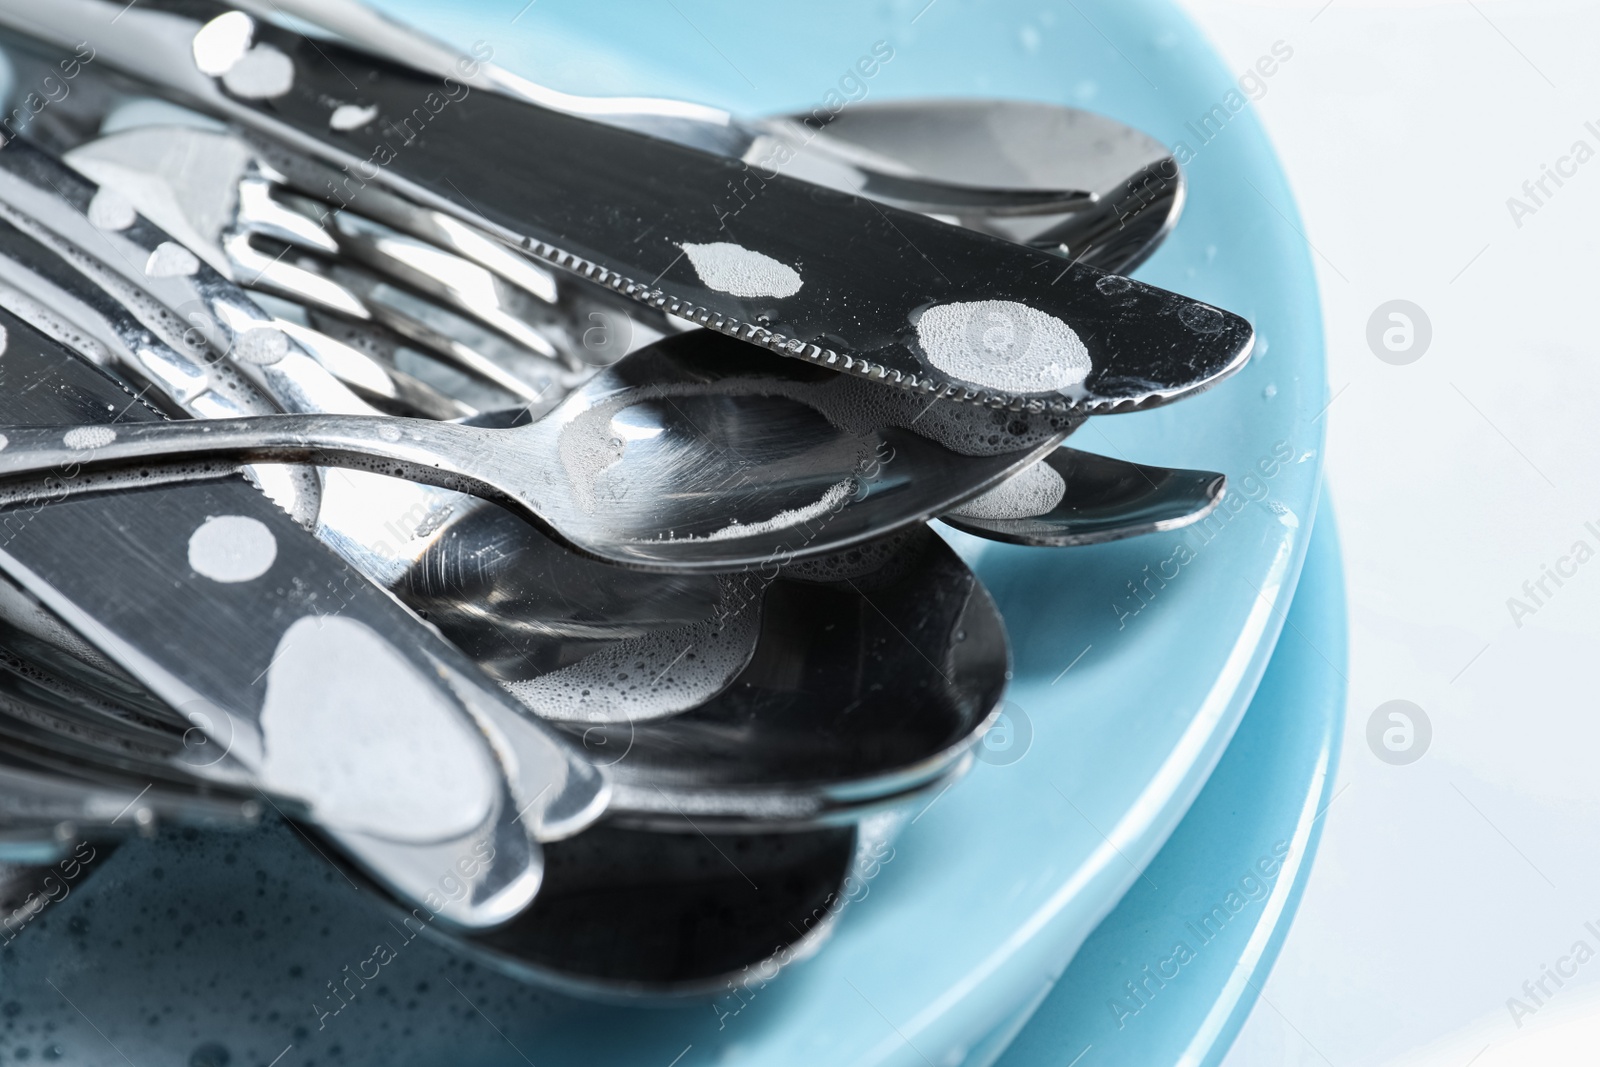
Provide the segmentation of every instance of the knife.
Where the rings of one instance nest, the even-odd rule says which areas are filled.
[[[1088,414],[1148,407],[1198,392],[1238,369],[1248,357],[1254,333],[1245,320],[1214,307],[1051,255],[788,177],[778,163],[762,168],[468,86],[484,54],[459,60],[460,79],[424,73],[330,41],[311,39],[211,0],[147,0],[135,6],[103,0],[0,0],[0,19],[20,47],[87,54],[153,90],[228,119],[264,139],[341,168],[335,182],[316,177],[312,192],[341,206],[394,195],[472,224],[536,258],[663,311],[788,355],[922,391],[997,405]]]
[[[512,701],[435,631],[337,557],[237,474],[191,484],[109,489],[69,467],[33,490],[31,501],[0,510],[0,570],[106,657],[201,730],[210,745],[182,765],[192,776],[236,788],[253,787],[281,809],[314,822],[330,842],[400,897],[456,926],[481,929],[507,920],[533,899],[541,871],[539,842],[572,833],[599,815],[609,788],[603,776],[551,732],[508,708]],[[106,423],[160,418],[122,385],[11,313],[0,310],[0,422],[49,417],[79,424],[86,442]]]

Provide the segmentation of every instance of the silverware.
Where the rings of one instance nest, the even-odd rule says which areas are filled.
[[[123,130],[72,149],[63,160],[111,191],[129,189],[127,201],[230,279],[352,323],[389,341],[414,346],[430,357],[495,387],[506,404],[536,404],[556,400],[574,380],[573,368],[561,360],[547,333],[531,326],[533,300],[481,266],[376,223],[320,207],[326,226],[304,199],[286,191],[245,142],[226,132],[171,125]],[[422,301],[398,286],[424,291]],[[382,368],[390,376],[401,375],[393,365]]]
[[[1202,520],[1216,508],[1225,490],[1226,476],[1215,472],[1166,468],[1135,464],[1063,447],[991,490],[941,515],[941,520],[958,529],[995,540],[1035,546],[1065,546],[1095,544],[1155,532],[1175,530]]]
[[[790,175],[959,223],[1117,273],[1128,273],[1145,259],[1175,222],[1184,198],[1184,180],[1177,163],[1161,143],[1110,118],[1077,109],[1025,101],[956,99],[949,100],[859,101],[823,121],[810,113],[751,119],[700,104],[663,98],[594,98],[565,93],[534,83],[484,60],[469,77],[456,67],[460,56],[449,47],[355,0],[244,0],[237,6],[265,19],[288,13],[370,52],[409,66],[561,111],[754,164],[781,156]]]
[[[416,517],[438,528],[393,584],[395,590],[535,711],[551,719],[584,720],[577,736],[594,762],[611,765],[627,747],[615,736],[589,727],[626,716],[636,721],[678,714],[702,705],[732,684],[759,651],[761,662],[792,655],[794,642],[782,628],[760,646],[762,609],[769,595],[792,601],[796,579],[768,573],[721,577],[654,575],[589,562],[540,537],[510,513],[458,495],[375,476],[336,475],[325,485],[322,533],[363,564],[374,557],[352,545],[339,519],[354,508],[369,512],[409,500]],[[783,767],[767,762],[765,775],[696,777],[673,749],[672,731],[654,726],[644,748],[655,755],[632,768],[628,799],[613,801],[614,811],[657,818],[669,801],[732,825],[794,824],[841,817],[959,761],[965,742],[987,721],[1005,668],[1003,655],[981,668],[950,672],[953,687],[925,696],[932,711],[898,749],[882,745],[881,710],[867,694],[845,695],[834,706],[867,704],[841,721],[843,728],[863,731],[854,741],[834,728],[834,740],[857,758],[837,761],[825,747],[790,743],[783,718],[744,737],[752,755],[789,745],[809,759]],[[905,544],[868,546],[844,572],[824,560],[797,571],[843,575],[861,586],[886,563],[919,574],[930,604],[959,602],[972,584],[965,569]],[[860,615],[890,611],[896,647],[909,654],[900,637],[928,625],[917,604],[871,606],[854,586],[831,594],[814,627],[841,640],[861,629]],[[54,193],[40,204],[3,179],[48,159],[0,156],[0,201],[18,200],[38,209],[91,203],[96,193],[72,173],[38,171],[35,179]],[[109,234],[89,229],[83,215],[55,213],[50,219],[113,259],[141,261],[165,238],[141,220]],[[315,377],[323,369],[303,359],[270,382],[292,404],[341,394]],[[975,636],[971,647],[1003,648],[997,617],[978,610],[965,628]],[[185,280],[233,317],[245,312],[223,289],[208,289],[203,266]],[[583,699],[587,689],[620,697],[624,715],[597,712],[604,701]],[[812,678],[809,689],[855,684],[847,673]],[[633,682],[613,687],[606,664],[634,673]],[[800,718],[823,723],[832,713],[826,701]],[[101,679],[97,686],[125,701],[127,692]],[[682,731],[706,731],[702,719],[691,719]],[[925,662],[914,657],[903,670],[915,675]],[[905,404],[911,397],[885,391],[886,400]],[[61,305],[62,295],[38,289],[40,296]],[[928,428],[939,422],[937,410],[921,417]],[[71,261],[81,266],[88,253],[79,247]],[[731,346],[727,340],[702,333],[713,345]],[[925,643],[933,656],[943,635]],[[171,289],[174,278],[147,281]],[[867,653],[845,654],[840,665]],[[851,392],[860,385],[837,378]]]
[[[504,501],[572,545],[607,560],[644,567],[721,570],[834,552],[950,510],[1053,448],[1071,428],[1063,417],[1000,412],[945,399],[921,402],[908,393],[780,360],[718,335],[700,332],[666,339],[598,373],[542,419],[508,428],[344,415],[267,416],[137,425],[102,431],[10,426],[0,460],[0,476],[36,475],[64,465],[135,467],[197,459],[291,460],[364,469]]]
[[[857,184],[865,196],[954,220],[960,225],[1119,274],[1130,272],[1150,256],[1176,223],[1185,198],[1185,183],[1179,164],[1159,141],[1105,115],[1040,102],[964,98],[856,103],[822,124],[803,114],[760,123],[760,139],[744,152],[744,158],[764,158],[784,144],[795,158],[795,176],[838,187],[854,180],[838,171],[836,160],[855,164],[870,173],[895,172],[897,182],[931,179],[939,189],[987,191],[1012,197],[967,204],[890,184],[883,175]],[[1078,190],[1079,196],[1046,199],[1056,190]]]
[[[605,780],[570,748],[531,721],[497,688],[480,681],[466,659],[321,547],[247,484],[226,479],[63,499],[53,490],[5,516],[10,537],[0,551],[0,571],[195,727],[216,747],[197,761],[180,750],[147,761],[248,793],[261,790],[296,813],[314,819],[340,848],[403,898],[420,902],[435,892],[438,876],[464,858],[473,864],[471,892],[443,906],[445,920],[468,927],[499,922],[526,905],[538,886],[539,840],[563,836],[590,822],[606,804]],[[7,344],[0,365],[0,408],[11,414],[73,416],[86,433],[156,418],[112,382],[11,314],[0,312]],[[57,482],[93,480],[69,465],[56,471]],[[482,861],[479,844],[492,848],[494,862]]]
[[[101,61],[176,97],[360,176],[347,202],[361,205],[366,188],[382,188],[480,226],[534,256],[631,297],[775,351],[916,390],[1086,413],[1146,406],[1175,399],[1235,371],[1247,356],[1252,334],[1245,321],[1209,306],[861,199],[818,197],[815,186],[779,174],[761,175],[760,195],[719,205],[730,174],[725,160],[487,92],[459,107],[468,87],[383,63],[331,41],[317,42],[203,0],[163,0],[121,12],[105,0],[61,0],[42,11],[22,0],[8,0],[0,12],[11,28],[52,42],[80,42],[85,27],[119,25],[90,39]],[[412,112],[432,92],[438,111]]]
[[[728,600],[754,606],[747,616],[688,633],[657,632],[644,642],[619,644],[561,671],[510,688],[605,762],[613,785],[612,811],[616,822],[680,832],[719,826],[741,832],[853,821],[967,767],[975,743],[992,721],[1005,687],[1009,656],[1003,623],[988,594],[950,548],[930,530],[921,527],[847,553],[789,565],[769,582],[757,573],[731,587]],[[741,625],[759,625],[761,638],[733,678],[686,709],[673,700],[686,679],[717,665],[717,641],[737,640]]]

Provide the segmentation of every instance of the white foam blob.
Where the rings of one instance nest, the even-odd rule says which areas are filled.
[[[764,534],[791,528],[840,509],[859,487],[854,479],[846,479],[832,485],[816,503],[782,511],[765,520],[746,524],[733,520],[725,527],[702,537],[682,538],[685,540],[723,541]]]
[[[152,277],[192,276],[199,268],[199,261],[192,252],[175,242],[165,241],[160,244],[150,254],[144,268],[145,275]]]
[[[197,69],[210,77],[221,77],[228,73],[247,53],[254,33],[254,23],[250,16],[238,11],[231,11],[213,18],[199,29],[192,39],[191,50]]]
[[[430,679],[374,630],[359,621],[340,616],[303,617],[287,628],[274,653],[260,718],[264,747],[261,777],[266,788],[301,798],[311,806],[318,821],[330,827],[362,831],[400,841],[439,841],[463,835],[480,826],[491,812],[500,774],[480,736],[472,733],[438,679]]]
[[[120,231],[132,226],[136,219],[136,210],[132,203],[117,190],[107,187],[101,187],[92,198],[87,211],[87,216],[92,224],[101,230],[110,231]]]
[[[1081,384],[1093,367],[1086,347],[1075,331],[1062,320],[1015,301],[991,300],[938,305],[924,310],[915,324],[919,341],[931,364],[961,382],[1009,393],[1034,393],[1060,390]]]
[[[234,95],[247,99],[270,99],[285,95],[293,85],[294,69],[292,60],[281,51],[269,45],[263,44],[251,48],[222,75],[224,84]]]
[[[330,114],[329,127],[336,131],[346,131],[358,129],[371,123],[378,116],[378,108],[374,105],[342,104]]]
[[[797,271],[772,257],[730,242],[714,242],[705,244],[685,243],[681,245],[699,277],[709,288],[735,296],[747,298],[769,297],[778,298],[791,296],[799,291],[803,283]]]
[[[4,326],[0,324],[0,356],[7,350],[9,343],[9,336],[8,332]]]
[[[9,445],[9,440],[4,434],[0,434],[0,451],[2,451]]]
[[[193,532],[188,543],[188,559],[190,567],[197,573],[216,582],[233,584],[252,581],[267,573],[276,558],[278,548],[276,540],[270,529],[259,520],[248,516],[224,515],[210,517]]]
[[[83,426],[68,430],[63,436],[63,444],[72,449],[79,450],[86,450],[108,445],[116,439],[116,432],[108,426]]]
[[[283,359],[289,350],[289,340],[283,332],[271,327],[253,327],[240,335],[236,341],[233,350],[234,357],[241,361],[257,365],[272,365]]]
[[[1058,506],[1065,497],[1066,484],[1057,470],[1047,462],[1040,461],[1030,465],[992,489],[952,510],[953,515],[974,519],[1003,520],[1030,518],[1046,514]]]
[[[563,721],[592,723],[639,722],[662,718],[698,707],[724,689],[738,675],[753,654],[759,632],[760,598],[739,594],[733,577],[723,578],[721,607],[736,608],[720,619],[714,617],[621,640],[570,665],[529,680],[506,683],[506,689],[540,716]]]

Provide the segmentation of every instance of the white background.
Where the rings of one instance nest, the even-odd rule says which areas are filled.
[[[1517,224],[1507,203],[1581,140],[1600,153],[1600,5],[1576,0],[1413,2],[1184,0],[1231,67],[1242,72],[1281,38],[1295,49],[1255,106],[1276,144],[1298,198],[1322,286],[1330,367],[1328,466],[1347,567],[1351,614],[1350,704],[1341,768],[1317,866],[1281,958],[1227,1063],[1231,1067],[1288,1064],[1556,1065],[1600,1062],[1600,956],[1532,1000],[1521,990],[1583,941],[1600,953],[1600,870],[1600,557],[1586,563],[1538,606],[1521,589],[1583,540],[1600,552],[1600,471],[1600,154]],[[1434,737],[1423,758],[1405,767],[1382,763],[1367,746],[1367,718],[1389,699],[1413,700],[1430,718]],[[1367,343],[1368,318],[1390,299],[1413,300],[1431,320],[1433,341],[1420,360],[1401,367],[1380,361]],[[1506,601],[1514,596],[1537,608],[1517,625]],[[1514,1020],[1508,997],[1537,1010]]]

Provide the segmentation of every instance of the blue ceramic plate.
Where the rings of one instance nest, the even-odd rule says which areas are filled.
[[[1164,0],[818,2],[759,8],[726,0],[681,0],[623,8],[537,0],[398,0],[390,9],[463,47],[481,39],[512,70],[573,92],[665,94],[754,113],[811,110],[834,97],[1013,96],[1098,109],[1182,148],[1192,197],[1182,222],[1140,276],[1247,316],[1258,329],[1257,357],[1245,372],[1204,396],[1158,411],[1093,420],[1073,443],[1144,462],[1224,470],[1231,502],[1201,529],[1074,551],[998,546],[951,535],[996,596],[1016,646],[1007,728],[993,733],[985,764],[922,811],[821,954],[766,985],[756,979],[717,1001],[665,1009],[616,1009],[576,1003],[487,974],[419,940],[382,980],[321,1027],[313,1004],[384,935],[381,920],[279,826],[241,842],[168,839],[128,846],[0,956],[6,1018],[24,1022],[0,1033],[0,1055],[58,1044],[70,1063],[172,1062],[219,1041],[235,1063],[377,1063],[700,1064],[954,1064],[1010,1035],[1172,832],[1216,763],[1260,680],[1297,581],[1318,499],[1324,372],[1315,284],[1286,184],[1254,116],[1195,28]],[[880,42],[894,53],[869,80],[848,73]]]
[[[1077,1056],[1084,1067],[1204,1066],[1221,1062],[1268,974],[1294,915],[1312,864],[1333,785],[1344,708],[1346,648],[1343,578],[1333,526],[1325,511],[1315,532],[1282,640],[1242,723],[1209,781],[1158,855],[1076,954],[1067,970],[998,1062],[998,1067],[1063,1067]],[[967,1067],[986,1062],[970,1056]]]

